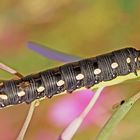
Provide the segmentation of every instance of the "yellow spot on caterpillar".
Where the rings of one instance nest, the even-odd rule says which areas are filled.
[[[130,63],[131,61],[131,59],[129,57],[126,59],[127,63]]]
[[[111,64],[111,67],[114,69],[118,67],[118,63],[115,62]]]
[[[82,80],[84,77],[84,75],[82,74],[78,74],[76,77],[77,80]]]
[[[63,80],[60,80],[57,82],[57,86],[61,86],[64,85],[65,82]]]
[[[94,72],[95,75],[97,75],[101,73],[101,69],[95,69]]]
[[[23,91],[21,91],[16,94],[20,97],[21,97],[25,95],[25,92]]]
[[[6,100],[8,99],[8,96],[3,94],[1,94],[0,97],[1,99]]]
[[[44,91],[46,89],[42,86],[41,85],[38,89],[37,87],[37,90],[39,93]]]
[[[135,58],[135,62],[137,62],[137,58]]]

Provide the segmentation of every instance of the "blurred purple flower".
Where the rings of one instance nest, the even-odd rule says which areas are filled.
[[[73,56],[66,54],[64,54],[64,53],[53,50],[47,47],[41,47],[43,46],[35,43],[29,42],[27,47],[40,54],[50,59],[56,60],[62,62],[70,62],[75,61],[81,59],[78,57]]]

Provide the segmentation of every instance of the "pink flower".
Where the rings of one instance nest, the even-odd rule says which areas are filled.
[[[48,117],[51,122],[57,127],[64,127],[67,125],[81,113],[84,109],[90,100],[92,96],[93,92],[90,90],[84,90],[80,91],[71,95],[68,95],[60,99],[53,104],[50,108],[49,114],[47,114]],[[115,90],[112,92],[108,90],[105,90],[101,95],[99,99],[92,110],[90,112],[86,118],[84,122],[84,126],[87,126],[95,124],[99,127],[102,127],[106,121],[107,119],[111,114],[110,110],[115,103],[120,101],[122,100],[122,96],[119,93],[121,92]]]
[[[37,132],[37,133],[33,139],[36,140],[52,140],[56,139],[56,137],[53,133],[49,132],[46,132],[46,130],[41,130],[43,131]]]

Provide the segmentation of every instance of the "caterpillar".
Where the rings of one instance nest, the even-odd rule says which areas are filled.
[[[28,104],[35,100],[36,99],[38,99],[46,97],[50,98],[55,95],[63,92],[66,91],[71,94],[74,90],[84,87],[89,88],[103,81],[109,81],[114,79],[118,76],[121,76],[126,75],[130,73],[134,73],[137,77],[137,70],[140,69],[140,51],[137,50],[133,48],[123,48],[125,49],[116,50],[112,52],[94,57],[81,60],[74,62],[69,63],[55,68],[39,72],[39,73],[29,75],[24,77],[17,80],[12,80],[2,81],[0,84],[0,108],[3,108],[10,105],[14,105],[24,103],[24,102]]]

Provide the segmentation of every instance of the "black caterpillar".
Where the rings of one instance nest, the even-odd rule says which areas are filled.
[[[73,91],[82,87],[86,87],[89,88],[102,81],[108,81],[113,79],[117,77],[118,76],[126,75],[133,72],[136,76],[137,74],[137,70],[140,69],[140,52],[133,48],[127,48],[119,50],[116,51],[95,57],[82,60],[75,62],[69,63],[56,68],[47,70],[36,74],[27,76],[22,78],[18,80],[13,80],[3,81],[0,86],[0,108],[5,107],[9,105],[13,105],[23,103],[23,102],[30,103],[34,100],[37,99],[45,97],[51,98],[53,95],[61,93],[65,91],[65,90],[69,93],[73,92]]]

